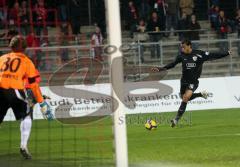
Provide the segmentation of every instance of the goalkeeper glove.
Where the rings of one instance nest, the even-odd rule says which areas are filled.
[[[44,119],[51,120],[53,120],[54,117],[53,116],[52,111],[48,103],[44,101],[45,102],[43,102],[39,104],[41,108],[41,111],[43,115]]]
[[[43,98],[44,100],[49,99],[50,101],[51,98],[49,96],[45,95],[43,95]]]

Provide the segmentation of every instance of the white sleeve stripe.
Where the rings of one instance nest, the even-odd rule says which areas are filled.
[[[15,95],[16,93],[17,98],[23,101],[27,104],[27,113],[31,112],[30,111],[30,107],[28,101],[29,100],[24,99],[21,95],[19,91],[20,90],[14,89],[15,91]]]

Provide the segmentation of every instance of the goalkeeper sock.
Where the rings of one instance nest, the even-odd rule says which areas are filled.
[[[25,149],[26,147],[27,149],[28,138],[29,140],[31,130],[32,122],[32,120],[30,116],[28,116],[23,119],[25,120],[22,120],[20,125],[21,137],[21,148]]]
[[[182,116],[184,113],[186,109],[187,103],[186,102],[182,102],[179,108],[177,115],[175,119],[176,121],[180,121],[179,120]]]
[[[190,101],[196,98],[201,97],[202,97],[202,93],[195,93],[193,94],[192,94],[191,98],[188,100]]]

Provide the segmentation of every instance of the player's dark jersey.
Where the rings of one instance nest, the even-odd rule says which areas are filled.
[[[226,56],[230,54],[228,52],[222,53],[211,53],[198,50],[193,50],[192,53],[188,54],[186,54],[182,53],[178,55],[174,62],[171,63],[163,67],[166,69],[170,69],[174,67],[179,63],[182,63],[182,76],[181,80],[184,82],[189,83],[198,83],[198,79],[200,78],[202,71],[202,66],[205,61],[218,59]]]

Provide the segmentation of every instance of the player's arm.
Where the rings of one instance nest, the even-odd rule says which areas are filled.
[[[41,92],[39,85],[36,81],[36,77],[31,77],[33,78],[28,78],[28,83],[29,81],[30,88],[32,91],[35,98],[38,103],[40,103],[44,102],[44,99]]]
[[[26,76],[28,80],[29,87],[32,91],[35,98],[38,103],[40,103],[44,102],[44,101],[39,85],[39,76],[40,78],[39,74],[31,60],[27,60],[27,64],[28,64],[26,72]]]
[[[228,52],[219,53],[215,52],[217,53],[204,52],[203,55],[203,60],[205,61],[209,61],[219,59],[230,55],[231,53],[231,51],[226,51]]]
[[[43,97],[38,83],[37,80],[38,75],[35,72],[35,67],[31,61],[29,61],[28,69],[27,71],[28,81],[31,89],[36,100],[39,104],[41,108],[41,112],[42,112],[44,118],[50,120],[54,119],[53,118],[53,115],[50,107],[44,99]]]
[[[175,60],[172,62],[168,64],[163,67],[154,67],[153,66],[152,71],[156,72],[165,71],[163,70],[168,70],[175,67],[177,64],[181,62],[181,60],[180,56],[177,56]]]

